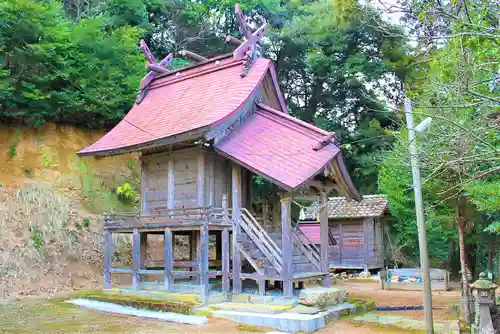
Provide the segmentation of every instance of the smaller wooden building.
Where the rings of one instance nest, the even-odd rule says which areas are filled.
[[[367,195],[359,202],[341,197],[330,197],[327,206],[330,240],[328,253],[329,265],[331,269],[361,269],[366,270],[384,268],[386,259],[385,238],[385,226],[384,217],[387,211],[387,198],[382,195]],[[315,245],[320,243],[319,205],[317,202],[307,208],[302,209],[300,220],[300,228]]]

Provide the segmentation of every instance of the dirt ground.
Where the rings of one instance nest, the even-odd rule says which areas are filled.
[[[207,325],[199,326],[193,326],[101,313],[78,308],[66,303],[57,302],[41,297],[32,297],[0,302],[0,333],[28,333],[36,330],[39,334],[48,333],[200,333],[206,334],[225,333],[253,333],[257,332],[266,333],[274,330],[268,328],[246,327],[233,322],[219,319],[210,319]],[[381,291],[377,282],[361,282],[345,281],[337,284],[348,289],[351,297],[375,301],[378,306],[422,306],[422,293],[413,291]],[[325,328],[316,332],[320,334],[403,333],[407,331],[392,328],[379,327],[371,324],[360,324],[351,322],[347,319],[332,322]],[[434,292],[433,296],[434,308],[434,321],[443,321],[457,318],[452,310],[452,305],[458,304],[460,296],[460,291],[454,290],[445,292]],[[418,320],[423,320],[423,311],[398,311],[394,312],[376,312],[380,314],[389,314],[402,316]]]
[[[358,283],[351,280],[348,281],[338,283],[348,289],[350,297],[368,300],[374,300],[377,306],[423,306],[423,293],[419,291],[381,290],[378,282],[362,282]],[[442,321],[458,319],[458,316],[455,310],[454,304],[458,307],[460,300],[460,290],[454,287],[451,291],[433,291],[433,311],[434,321]],[[424,310],[411,310],[409,311],[399,311],[377,312],[377,314],[385,314],[398,315],[417,320],[424,320]]]

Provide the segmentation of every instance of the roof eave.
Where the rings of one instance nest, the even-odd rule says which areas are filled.
[[[190,140],[193,140],[203,138],[205,133],[210,129],[210,126],[204,126],[199,128],[185,132],[166,137],[143,143],[113,149],[85,152],[80,151],[76,153],[79,156],[96,156],[103,157],[116,155],[128,153],[161,147],[161,146],[174,144]]]

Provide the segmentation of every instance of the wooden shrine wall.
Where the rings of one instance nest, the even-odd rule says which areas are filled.
[[[203,148],[191,148],[180,150],[141,156],[141,214],[146,215],[154,214],[156,207],[188,208],[213,205],[215,207],[222,207],[222,200],[223,194],[227,194],[229,207],[232,205],[231,196],[232,162],[209,149]],[[251,195],[251,173],[245,170],[242,176],[249,175],[242,180],[242,188],[247,191],[242,191],[242,203],[249,206]],[[204,187],[204,191],[199,192],[199,187]],[[200,179],[200,168],[204,168]],[[201,198],[199,193],[204,194]]]

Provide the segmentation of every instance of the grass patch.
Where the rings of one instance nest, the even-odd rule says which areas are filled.
[[[266,332],[266,330],[258,326],[253,325],[243,324],[242,325],[241,323],[236,325],[236,328],[241,331],[251,332],[262,333]]]
[[[13,159],[15,157],[17,149],[18,143],[19,145],[20,139],[21,131],[18,129],[17,128],[15,134],[10,143],[8,153],[9,159]]]

